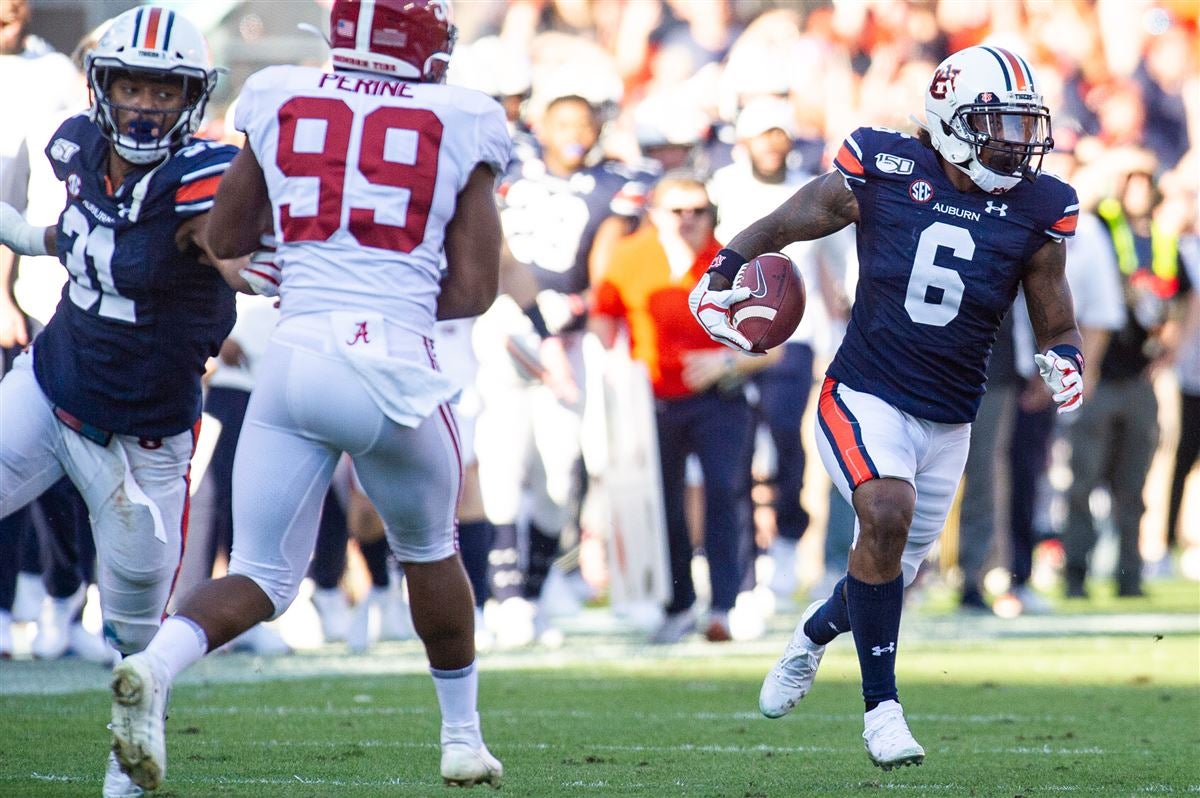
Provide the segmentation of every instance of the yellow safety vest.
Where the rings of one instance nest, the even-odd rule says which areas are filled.
[[[1124,275],[1128,276],[1136,272],[1139,266],[1133,233],[1120,202],[1114,198],[1107,198],[1099,203],[1096,211],[1106,224],[1113,242],[1119,266]],[[1151,227],[1152,273],[1170,286],[1172,296],[1178,289],[1178,236],[1164,231],[1152,220]]]

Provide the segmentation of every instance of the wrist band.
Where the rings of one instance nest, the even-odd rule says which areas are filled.
[[[732,284],[742,266],[749,261],[736,252],[730,249],[722,248],[713,259],[707,271],[710,273],[715,272],[726,277]]]
[[[1050,350],[1059,356],[1072,361],[1075,365],[1078,372],[1082,375],[1084,368],[1084,358],[1082,352],[1075,346],[1068,344],[1059,344],[1052,347]]]
[[[551,334],[540,310],[536,303],[529,308],[522,310],[530,321],[535,332],[543,339],[551,337]]]

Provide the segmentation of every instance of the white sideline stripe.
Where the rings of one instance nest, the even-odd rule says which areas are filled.
[[[518,742],[504,745],[504,749],[549,750],[580,745],[594,751],[649,753],[721,753],[744,754],[781,753],[833,753],[840,749],[830,746],[772,746],[763,744],[751,746],[734,746],[711,744],[683,744],[672,746],[658,746],[634,744],[587,744],[566,743],[561,745],[544,742]],[[311,741],[263,740],[259,741],[246,741],[244,745],[268,748],[331,749],[339,750],[354,745],[366,748],[434,749],[440,747],[439,743],[431,741],[425,742],[385,740],[366,740],[346,743]],[[192,742],[204,745],[222,745],[220,741],[198,740]]]
[[[504,749],[545,750],[582,746],[589,750],[643,753],[719,753],[739,754],[834,753],[843,750],[844,746],[778,746],[762,744],[746,746],[711,744],[692,744],[666,745],[565,743],[531,742],[505,743]],[[348,742],[301,740],[255,740],[243,742],[246,746],[287,749],[319,749],[340,750],[350,746],[383,749],[432,749],[440,747],[436,741],[414,741],[373,739]],[[950,747],[932,749],[945,754],[994,755],[998,754],[1066,756],[1123,754],[1151,755],[1149,749],[1128,749],[1116,751],[1093,746],[1077,748],[1047,746],[1020,746],[1001,748],[979,748],[967,750]],[[202,746],[223,745],[221,741],[201,739],[191,742]]]
[[[176,709],[175,713],[181,717],[188,715],[215,716],[252,715],[346,717],[413,715],[437,714],[438,710],[432,706],[389,707],[275,706],[244,707],[223,705],[202,705]],[[1077,722],[1078,718],[1072,715],[1051,715],[1021,716],[1009,714],[981,715],[964,715],[910,713],[907,718],[920,722],[940,723],[944,722],[990,724],[995,723],[1028,723]],[[663,720],[667,719],[709,721],[738,720],[758,720],[763,716],[756,711],[725,713],[703,712],[631,712],[625,714],[634,719]],[[488,709],[486,716],[490,718],[558,718],[589,719],[610,717],[611,713],[577,710],[533,709],[498,709]],[[806,720],[828,722],[861,721],[861,713],[804,713]],[[75,715],[76,711],[72,708],[47,714]]]
[[[206,786],[229,785],[285,785],[299,783],[308,786],[341,787],[405,787],[428,786],[431,780],[399,779],[367,780],[359,779],[351,780],[302,777],[298,774],[288,778],[242,778],[226,777],[216,778],[173,776],[167,785],[201,785]],[[54,783],[95,783],[102,780],[95,775],[79,775],[44,773],[34,771],[28,777],[11,774],[0,774],[0,783],[21,783],[29,780]],[[891,782],[871,784],[872,789],[924,794],[932,791],[962,794],[964,786],[953,783],[923,783],[911,784]],[[1133,789],[1133,793],[1176,794],[1195,794],[1200,792],[1200,784],[1190,784],[1178,789],[1166,784],[1146,784]],[[1079,792],[1082,788],[1076,785],[1058,784],[1039,785],[1029,792]],[[607,781],[574,780],[560,783],[565,787],[578,787],[604,789],[610,785]],[[717,785],[687,783],[677,779],[674,786],[691,789],[706,789]],[[642,784],[617,784],[623,793],[632,788],[636,789],[663,786]],[[841,787],[847,789],[862,789],[863,781],[844,782]],[[1129,794],[1123,791],[1118,794]]]

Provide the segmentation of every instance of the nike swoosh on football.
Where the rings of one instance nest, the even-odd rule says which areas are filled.
[[[767,292],[767,288],[765,284],[765,279],[761,264],[757,259],[755,262],[756,272],[757,288],[751,291],[750,297],[760,299],[766,296]]]

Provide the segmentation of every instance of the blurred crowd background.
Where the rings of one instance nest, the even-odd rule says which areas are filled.
[[[589,233],[591,282],[597,283],[626,234],[653,222],[658,178],[689,174],[715,209],[715,238],[721,242],[786,196],[764,190],[827,171],[842,139],[860,125],[915,132],[933,69],[948,53],[984,42],[1022,53],[1036,70],[1052,118],[1056,153],[1044,165],[1076,186],[1086,222],[1067,256],[1081,327],[1114,390],[1086,402],[1076,432],[1052,414],[1023,347],[1019,312],[1002,333],[1008,363],[993,362],[988,394],[1007,403],[982,418],[972,445],[990,459],[969,467],[963,502],[923,583],[948,584],[962,610],[1014,615],[1051,611],[1062,596],[1089,600],[1088,579],[1114,577],[1116,595],[1153,595],[1156,578],[1200,580],[1200,479],[1192,473],[1200,438],[1200,244],[1197,235],[1200,117],[1198,4],[1188,0],[861,0],[793,2],[750,0],[466,0],[453,6],[459,37],[448,80],[495,96],[509,113],[517,160],[502,187],[519,183],[533,162],[580,173],[607,164],[623,183],[597,214],[623,217],[610,242],[604,224]],[[781,454],[772,439],[764,387],[749,368],[722,383],[745,392],[754,411],[752,555],[743,561],[732,638],[760,635],[762,619],[841,575],[853,522],[816,461],[808,393],[836,347],[855,288],[853,246],[797,251],[809,284],[810,319],[795,343],[807,348],[795,429],[804,451],[800,534],[779,535]],[[35,223],[54,223],[63,196],[41,153],[61,118],[88,107],[80,55],[101,22],[137,4],[123,0],[0,0],[3,191]],[[318,0],[171,0],[165,3],[203,27],[222,75],[202,135],[236,141],[229,111],[245,78],[269,63],[325,63],[329,3]],[[400,579],[359,552],[372,538],[348,476],[325,508],[354,534],[332,539],[333,576],[317,578],[310,593],[343,598],[306,616],[316,633],[247,643],[276,653],[321,636],[365,647],[377,637],[412,635],[404,628]],[[49,576],[45,511],[22,532],[15,591],[0,586],[1,654],[31,650],[38,656],[108,656],[84,637],[87,542],[80,540],[67,576]],[[583,506],[553,553],[552,579],[525,613],[493,613],[482,627],[517,646],[545,636],[548,617],[607,598],[605,519]],[[18,348],[54,310],[66,272],[50,263],[21,262],[14,292],[0,303],[0,345]],[[184,582],[220,562],[211,516],[225,512],[200,480],[188,543],[206,554],[185,561]],[[510,217],[504,223],[515,260],[538,266],[536,251],[577,246],[549,216],[516,232]],[[548,139],[547,111],[565,99],[587,106],[589,121],[567,147]],[[247,300],[233,345],[252,353],[270,327],[270,306]],[[686,478],[696,566],[704,570],[703,477],[693,465]],[[231,349],[211,384],[243,392],[253,385]],[[505,636],[503,625],[539,617],[532,634]],[[700,606],[710,600],[702,573],[696,580]],[[19,6],[28,14],[21,31],[10,20]],[[1147,387],[1146,395],[1126,391],[1132,380]],[[588,290],[566,292],[590,303]],[[1090,485],[1080,498],[1080,469]],[[729,639],[709,626],[709,640]],[[520,210],[503,195],[502,209]]]

